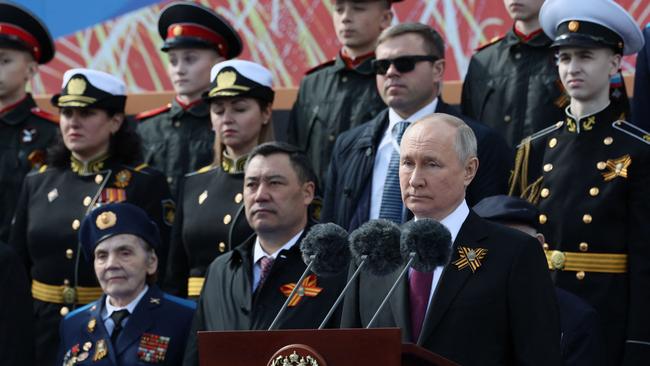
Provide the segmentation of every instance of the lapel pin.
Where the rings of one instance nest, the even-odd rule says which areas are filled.
[[[462,246],[458,246],[459,259],[451,263],[457,266],[458,271],[468,267],[471,269],[472,273],[475,273],[478,268],[482,265],[482,261],[487,253],[487,249],[481,248],[471,248]]]

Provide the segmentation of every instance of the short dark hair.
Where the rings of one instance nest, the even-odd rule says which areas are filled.
[[[296,173],[301,183],[312,182],[318,187],[318,181],[310,162],[307,157],[298,147],[284,142],[274,141],[265,143],[259,145],[252,150],[247,161],[246,166],[247,167],[251,160],[258,155],[265,157],[275,154],[284,154],[288,156],[292,167]]]
[[[439,57],[439,58],[444,59],[445,55],[445,44],[443,39],[439,33],[434,28],[422,23],[412,22],[408,22],[395,25],[388,28],[383,31],[378,38],[377,42],[377,46],[389,39],[406,34],[413,33],[419,35],[422,39],[424,43],[424,47],[427,54]]]

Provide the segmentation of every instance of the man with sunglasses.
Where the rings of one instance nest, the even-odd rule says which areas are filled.
[[[375,59],[374,50],[380,32],[390,26],[393,16],[390,5],[403,0],[336,0],[333,7],[332,18],[337,38],[342,47],[335,58],[309,70],[300,85],[298,96],[290,115],[288,130],[288,141],[305,151],[321,183],[327,170],[334,142],[339,134],[368,120],[384,109],[385,105],[374,87],[374,73],[371,67],[371,61]]]
[[[432,113],[444,113],[457,116],[462,119],[473,129],[478,141],[478,155],[481,165],[476,177],[468,187],[467,196],[468,203],[472,205],[484,197],[505,192],[509,173],[511,153],[504,140],[488,127],[465,117],[441,99],[440,90],[445,67],[444,52],[444,42],[439,34],[431,27],[417,23],[403,23],[387,29],[380,35],[373,64],[376,75],[377,90],[388,107],[364,124],[342,134],[335,144],[326,180],[322,221],[333,221],[351,231],[369,219],[383,218],[402,223],[411,214],[403,209],[397,177],[397,166],[399,155],[399,137],[408,125]]]

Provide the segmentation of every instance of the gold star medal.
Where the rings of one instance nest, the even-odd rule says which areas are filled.
[[[482,265],[482,261],[487,253],[487,249],[481,248],[471,248],[462,246],[458,246],[459,259],[452,263],[460,270],[464,269],[465,267],[469,267],[473,274]]]

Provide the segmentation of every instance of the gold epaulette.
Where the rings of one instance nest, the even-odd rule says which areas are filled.
[[[645,143],[646,144],[650,144],[650,132],[646,131],[639,127],[627,121],[623,120],[618,120],[612,123],[612,127],[636,139]]]
[[[475,52],[481,51],[482,50],[487,47],[500,41],[504,38],[505,38],[505,35],[501,35],[503,36],[496,36],[492,38],[488,41],[478,46],[475,50]]]
[[[529,175],[529,162],[531,146],[531,142],[559,129],[564,125],[564,121],[558,121],[558,122],[533,134],[523,139],[521,143],[517,146],[517,150],[515,158],[514,168],[511,174],[509,181],[508,195],[512,196],[517,194],[522,198],[534,204],[539,200],[539,195],[541,184],[543,179],[543,175],[538,178],[532,183],[528,183]]]
[[[184,176],[191,176],[200,174],[208,172],[215,168],[215,166],[213,165],[209,165],[201,168],[196,171],[188,173]]]
[[[133,170],[139,172],[148,167],[148,164],[147,163],[143,163],[139,165],[134,168]]]
[[[38,172],[41,173],[45,172],[47,169],[47,165],[43,165],[39,168]]]

